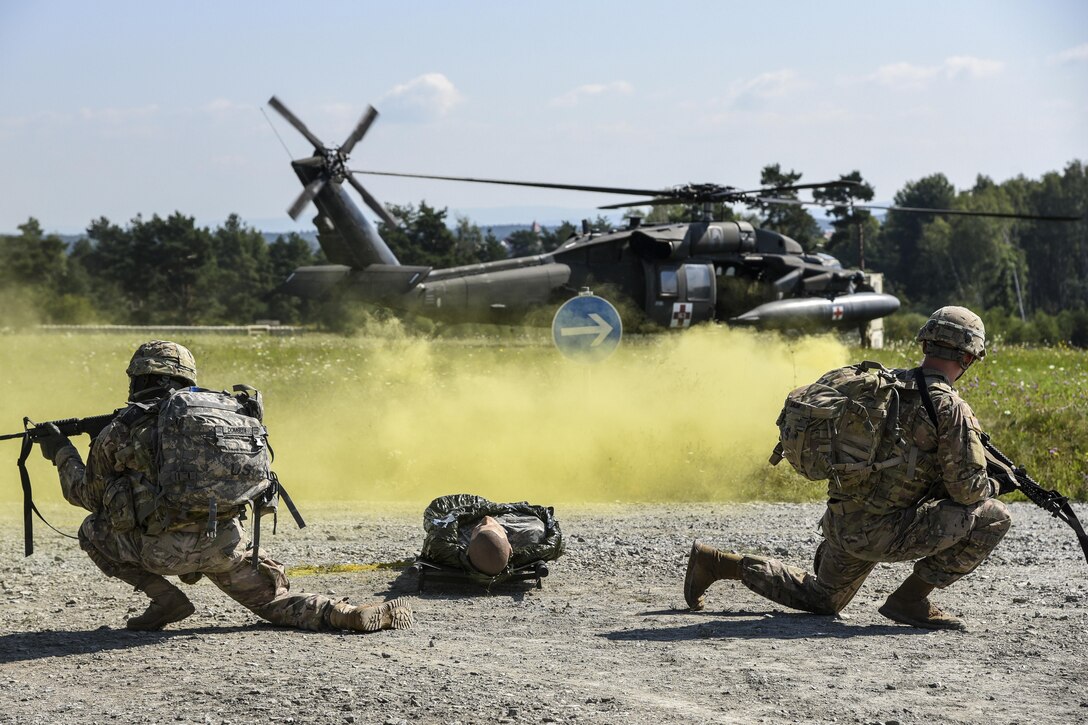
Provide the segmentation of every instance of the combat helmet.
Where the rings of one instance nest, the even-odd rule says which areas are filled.
[[[934,311],[918,333],[916,340],[922,344],[925,354],[963,362],[964,352],[978,359],[984,359],[986,352],[985,327],[980,317],[967,308],[956,306],[946,306]]]
[[[142,344],[135,352],[126,371],[130,378],[141,376],[159,376],[164,375],[186,381],[190,385],[196,385],[197,372],[193,355],[186,347],[170,341],[156,340]]]

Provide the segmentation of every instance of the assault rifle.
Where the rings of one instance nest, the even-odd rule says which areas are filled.
[[[118,409],[112,413],[84,418],[72,418],[47,422],[42,424],[35,424],[27,417],[23,418],[24,431],[20,433],[0,435],[0,441],[21,438],[22,446],[17,465],[19,469],[23,494],[24,550],[26,556],[33,554],[33,523],[32,514],[37,515],[40,520],[52,529],[65,536],[71,536],[59,531],[54,527],[41,515],[32,499],[32,489],[28,471],[25,464],[35,441],[45,435],[44,426],[51,423],[57,427],[63,435],[69,437],[86,433],[93,439],[124,409]]]
[[[1028,474],[1024,468],[1018,466],[991,443],[989,435],[984,433],[981,437],[987,456],[987,469],[990,476],[1017,489],[1035,504],[1071,527],[1074,531],[1088,562],[1088,536],[1069,503],[1069,499],[1055,490],[1046,490]]]
[[[12,439],[29,437],[32,441],[43,436],[42,427],[51,423],[57,427],[63,435],[69,437],[86,433],[93,439],[124,409],[118,409],[112,413],[84,418],[72,418],[47,422],[40,424],[35,424],[28,418],[23,418],[25,431],[19,433],[0,435],[0,441]]]

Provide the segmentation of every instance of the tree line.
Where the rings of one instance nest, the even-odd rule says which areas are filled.
[[[80,239],[69,245],[31,218],[13,235],[0,236],[0,327],[29,322],[143,324],[248,324],[260,319],[275,319],[287,324],[321,324],[334,316],[328,304],[292,298],[276,290],[296,266],[326,263],[322,254],[296,233],[282,235],[270,242],[234,214],[216,229],[197,226],[193,218],[177,212],[167,217],[135,218],[123,227],[103,217],[91,222]],[[899,296],[906,312],[924,313],[944,304],[960,304],[988,312],[1029,341],[1088,343],[1088,224],[889,212],[883,219],[853,205],[871,201],[875,192],[857,170],[841,176],[855,185],[814,191],[814,199],[830,205],[831,232],[825,235],[809,210],[799,205],[765,205],[742,217],[796,239],[810,251],[830,252],[848,266],[885,273],[885,290]],[[466,218],[449,219],[447,210],[421,204],[389,207],[400,226],[379,230],[402,263],[447,267],[552,251],[576,230],[569,221],[552,228],[519,230],[503,240]],[[1044,215],[1083,215],[1088,208],[1088,174],[1084,162],[1071,161],[1062,172],[1049,172],[1039,179],[1019,177],[1000,183],[980,175],[971,188],[957,191],[942,173],[907,183],[893,198],[896,206]],[[796,185],[803,174],[774,165],[764,167],[760,183],[766,187]],[[668,205],[653,207],[645,221],[682,221],[687,209]],[[738,218],[733,209],[719,204],[716,218]],[[599,216],[590,226],[599,231],[608,230],[610,220]],[[775,196],[796,198],[796,193],[782,192]],[[1024,320],[1042,319],[1041,327]]]

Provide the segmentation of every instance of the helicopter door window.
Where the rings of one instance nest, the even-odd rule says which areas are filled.
[[[685,265],[684,269],[688,301],[707,301],[711,300],[712,281],[711,268],[706,265]]]
[[[660,269],[659,276],[659,295],[662,297],[677,297],[679,293],[679,282],[677,270],[673,268]]]

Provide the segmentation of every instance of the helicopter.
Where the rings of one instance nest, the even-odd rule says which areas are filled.
[[[859,327],[897,311],[899,298],[875,290],[867,273],[845,267],[831,255],[806,252],[798,241],[743,220],[715,221],[710,213],[715,204],[818,204],[775,196],[806,189],[843,187],[856,184],[845,180],[748,189],[712,184],[689,184],[656,190],[355,170],[347,168],[348,156],[379,115],[370,106],[341,146],[327,146],[274,95],[268,104],[313,145],[313,156],[290,162],[304,188],[287,212],[295,220],[312,201],[318,212],[314,220],[320,245],[331,264],[296,268],[280,288],[286,293],[307,298],[321,297],[346,286],[366,302],[447,322],[532,323],[531,310],[556,307],[585,289],[602,288],[617,292],[652,325],[675,329],[712,321],[766,328]],[[367,206],[391,229],[399,222],[358,180],[358,174],[368,174],[640,196],[648,199],[599,207],[605,209],[680,203],[692,209],[691,222],[644,225],[633,215],[624,228],[596,232],[588,222],[551,252],[443,269],[401,263],[343,186],[345,182],[356,190]],[[948,210],[904,209],[909,212],[1002,215]],[[550,324],[550,317],[535,316],[540,324]],[[858,204],[856,208],[899,209]]]

